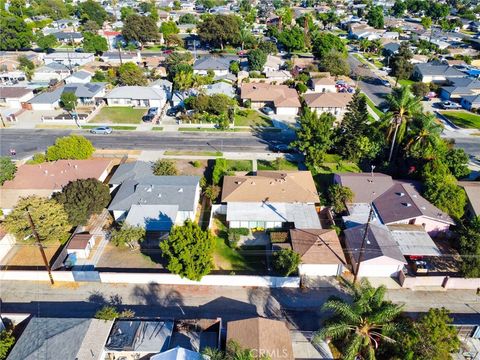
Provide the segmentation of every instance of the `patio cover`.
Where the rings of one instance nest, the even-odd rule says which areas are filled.
[[[441,252],[426,231],[421,227],[413,225],[392,225],[388,227],[394,240],[398,245],[401,251],[404,256],[442,256]]]

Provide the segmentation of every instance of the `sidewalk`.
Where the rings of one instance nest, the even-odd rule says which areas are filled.
[[[281,158],[286,155],[282,153],[257,153],[253,152],[249,153],[223,152],[221,156],[207,155],[165,155],[165,151],[162,150],[158,151],[154,151],[144,150],[139,156],[138,160],[143,161],[155,161],[158,159],[174,159],[197,160],[206,160],[218,157],[234,160],[250,160],[254,161],[259,160],[266,160],[271,161],[277,158]],[[181,154],[181,151],[177,152]]]

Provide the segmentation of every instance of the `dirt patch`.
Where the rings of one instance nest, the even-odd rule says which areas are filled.
[[[174,160],[180,175],[203,176],[204,176],[206,170],[208,166],[208,160],[182,160]]]
[[[30,244],[16,244],[10,251],[9,256],[11,253],[10,259],[7,264],[7,266],[32,267],[37,267],[35,266],[43,267],[44,263],[39,249],[36,245]],[[54,256],[60,247],[60,243],[46,245],[44,248],[47,259],[49,262]]]
[[[121,268],[132,269],[136,268],[143,269],[149,268],[150,269],[163,269],[162,265],[152,261],[150,257],[146,255],[139,249],[132,250],[126,247],[117,247],[109,243],[105,248],[97,265],[98,268]],[[149,249],[150,253],[155,254],[160,252],[160,249]]]

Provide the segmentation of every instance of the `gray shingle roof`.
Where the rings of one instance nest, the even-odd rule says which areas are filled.
[[[93,75],[89,72],[82,70],[75,72],[72,75],[72,77],[75,77],[79,79],[85,79],[92,76]]]
[[[442,75],[446,77],[464,77],[465,75],[464,73],[448,65],[435,65],[427,63],[425,64],[417,64],[416,67],[417,71],[423,75],[421,76],[440,76]]]
[[[207,56],[197,60],[194,64],[193,67],[194,70],[228,70],[231,62],[239,59],[236,57],[223,57]]]
[[[120,184],[126,180],[129,179],[135,180],[145,176],[153,176],[152,167],[152,162],[136,161],[134,162],[124,163],[119,166],[109,181],[109,185]]]
[[[79,84],[71,83],[55,90],[50,92],[45,92],[41,93],[29,101],[29,103],[45,103],[50,104],[54,103],[59,100],[63,92],[74,92],[77,98],[93,98],[105,87],[106,83],[95,83]]]

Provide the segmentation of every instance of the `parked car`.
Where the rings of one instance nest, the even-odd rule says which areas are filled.
[[[272,115],[274,114],[274,110],[271,108],[267,106],[265,106],[261,108],[260,111],[267,115]]]
[[[269,148],[272,152],[279,153],[295,153],[299,151],[295,148],[290,147],[288,144],[285,144],[282,143],[278,144],[270,144]]]
[[[168,116],[175,117],[178,113],[182,111],[184,109],[180,106],[175,106],[167,110],[166,115]]]
[[[143,122],[149,122],[154,121],[152,120],[156,117],[155,116],[154,114],[148,114],[142,117]]]
[[[154,115],[154,116],[158,115],[159,108],[157,107],[151,107],[150,109],[149,107],[148,114],[149,115]]]
[[[461,105],[457,103],[450,101],[445,101],[441,103],[441,107],[444,109],[460,109],[461,107]]]
[[[113,130],[109,127],[107,126],[103,126],[101,127],[97,127],[90,130],[91,133],[94,134],[111,134]]]
[[[380,79],[380,84],[386,87],[391,87],[391,85],[389,81],[387,80]]]

